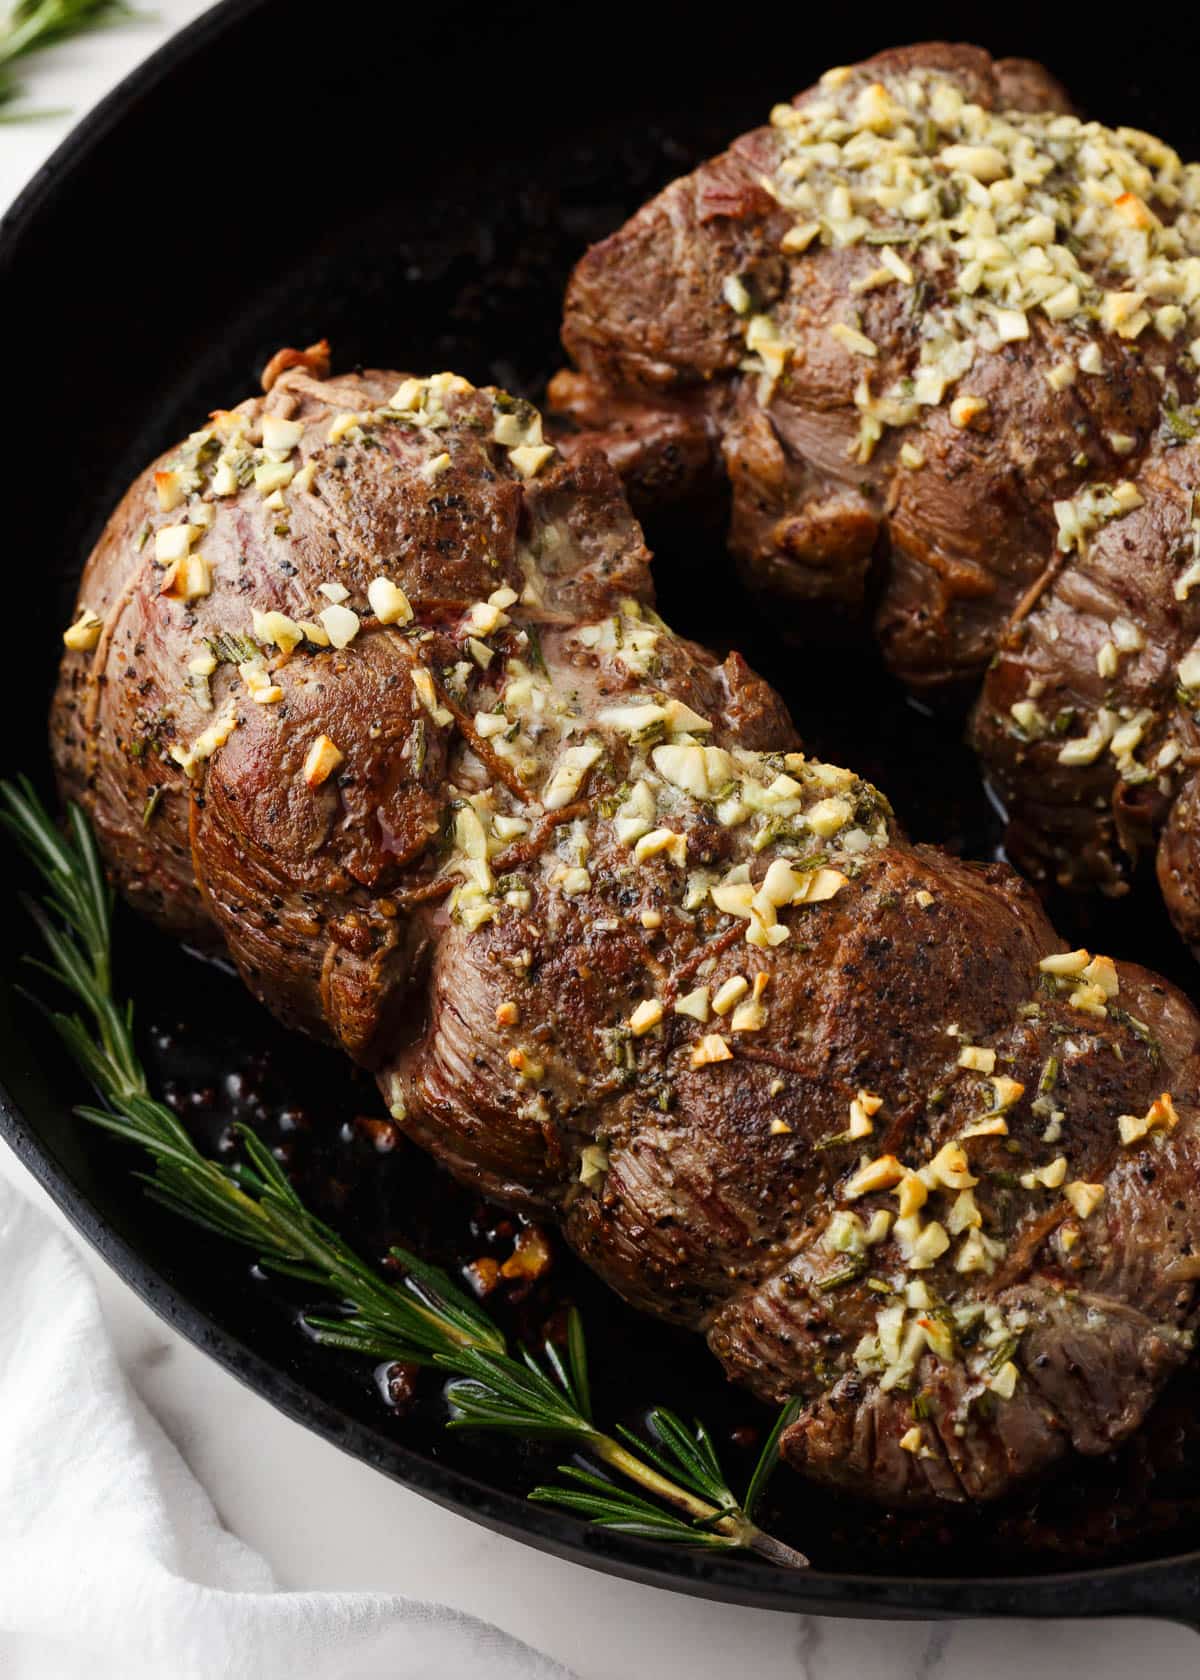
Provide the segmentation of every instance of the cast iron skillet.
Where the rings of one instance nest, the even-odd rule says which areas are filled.
[[[733,20],[680,4],[612,4],[596,13],[539,4],[329,7],[325,0],[225,0],[141,67],[69,138],[8,215],[0,248],[9,439],[4,496],[9,622],[1,668],[8,771],[46,772],[43,715],[77,570],[107,511],[143,463],[217,404],[239,399],[276,346],[330,335],[341,368],[360,360],[427,371],[448,367],[538,395],[555,362],[558,297],[572,259],[674,174],[717,148],[826,66],[892,43],[852,22],[764,7]],[[573,1560],[662,1587],[770,1608],[881,1616],[1155,1614],[1200,1624],[1200,1382],[1181,1378],[1133,1446],[988,1513],[898,1519],[778,1478],[771,1524],[811,1552],[818,1567],[796,1576],[743,1560],[713,1560],[599,1532],[522,1499],[557,1455],[446,1435],[436,1388],[400,1406],[374,1374],[307,1342],[295,1324],[301,1299],[249,1272],[243,1257],[161,1213],[140,1193],[121,1148],[69,1117],[81,1086],[12,984],[25,937],[14,897],[5,907],[0,1004],[0,1130],[81,1231],[158,1313],[283,1411],[394,1478],[478,1522]],[[228,1147],[228,1121],[249,1116],[286,1155],[307,1194],[371,1253],[398,1239],[453,1264],[506,1246],[513,1232],[381,1125],[373,1089],[335,1056],[282,1034],[219,967],[202,965],[126,918],[121,924],[122,982],[139,1000],[146,1053],[162,1088],[216,1150]],[[985,855],[999,838],[952,710],[934,717],[905,704],[867,654],[791,657],[735,591],[719,541],[679,529],[655,531],[664,611],[681,629],[744,649],[784,690],[812,746],[878,777],[913,832]],[[603,1413],[638,1421],[628,1394],[705,1415],[736,1469],[750,1463],[763,1412],[727,1384],[699,1343],[631,1313],[563,1254],[546,1284],[502,1309],[514,1333],[541,1331],[572,1300],[585,1310]],[[1119,52],[1088,31],[1008,6],[1003,33],[969,24],[992,50],[1041,55],[1099,115],[1161,131],[1188,156],[1200,152],[1183,13],[1165,59],[1153,19],[1123,23]],[[1066,906],[1068,935],[1103,925],[1103,948],[1146,961],[1194,987],[1196,973],[1158,917],[1143,908]],[[904,19],[910,38],[960,33],[958,9],[931,6]],[[20,872],[6,855],[5,890],[20,886]]]

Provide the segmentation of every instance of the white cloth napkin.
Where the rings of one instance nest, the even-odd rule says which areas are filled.
[[[162,1430],[123,1378],[109,1342],[94,1285],[66,1238],[0,1176],[0,1677],[10,1680],[295,1680],[571,1680],[565,1669],[494,1627],[444,1606],[382,1594],[280,1591],[265,1561],[222,1526],[208,1497]]]

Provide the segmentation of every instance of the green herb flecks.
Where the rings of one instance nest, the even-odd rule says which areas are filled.
[[[253,661],[261,656],[261,651],[257,643],[248,635],[222,631],[212,636],[204,638],[206,647],[217,662],[236,666]]]
[[[160,785],[152,788],[148,795],[143,810],[142,823],[143,829],[149,829],[162,799],[166,791],[165,787]]]
[[[988,1363],[989,1370],[993,1372],[999,1372],[1013,1357],[1018,1349],[1020,1338],[1016,1335],[1008,1335],[993,1352]]]
[[[816,1287],[823,1292],[829,1292],[848,1285],[863,1276],[867,1269],[867,1260],[864,1255],[854,1258],[843,1267],[816,1280]]]
[[[1168,400],[1163,405],[1163,422],[1168,446],[1193,441],[1197,434],[1197,418],[1195,408],[1186,408]]]
[[[565,1350],[548,1341],[538,1357],[523,1348],[510,1353],[504,1332],[447,1274],[400,1247],[390,1250],[403,1275],[397,1283],[386,1281],[304,1205],[269,1149],[247,1126],[237,1128],[244,1160],[227,1166],[203,1156],[171,1110],[152,1095],[134,1041],[132,1004],[114,999],[112,983],[112,897],[87,817],[73,805],[61,833],[27,781],[0,784],[0,818],[43,879],[43,899],[29,906],[48,953],[33,965],[74,998],[73,1011],[47,1011],[54,1027],[103,1102],[76,1110],[81,1117],[148,1153],[153,1167],[141,1175],[152,1198],[204,1229],[245,1246],[265,1269],[301,1281],[329,1299],[325,1312],[305,1312],[302,1323],[319,1344],[368,1358],[433,1366],[449,1374],[450,1426],[559,1440],[638,1489],[637,1493],[577,1463],[559,1468],[566,1485],[537,1486],[529,1497],[562,1505],[604,1528],[715,1550],[748,1550],[783,1567],[806,1568],[806,1558],[759,1528],[753,1517],[777,1460],[780,1436],[796,1407],[781,1412],[741,1501],[728,1486],[707,1431],[659,1408],[650,1413],[651,1442],[620,1428],[610,1435],[594,1422],[582,1323],[571,1311]]]
[[[546,679],[550,681],[550,673],[543,653],[539,631],[535,624],[528,622],[524,626],[531,662],[534,668]]]

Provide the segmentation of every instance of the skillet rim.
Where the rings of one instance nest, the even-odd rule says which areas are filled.
[[[566,1560],[648,1586],[762,1609],[884,1619],[1145,1616],[1179,1622],[1200,1631],[1200,1548],[1138,1563],[1027,1576],[940,1577],[781,1571],[755,1561],[722,1559],[612,1533],[515,1497],[471,1475],[385,1437],[248,1347],[243,1340],[168,1281],[113,1229],[0,1082],[0,1134],[80,1235],[160,1318],[285,1416],[413,1491],[481,1526]],[[20,263],[23,246],[37,246],[37,216],[62,189],[63,180],[126,119],[135,120],[139,101],[199,51],[279,0],[221,0],[169,38],[130,72],[68,133],[0,218],[0,274]]]

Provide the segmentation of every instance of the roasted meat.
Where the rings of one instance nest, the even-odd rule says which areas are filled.
[[[258,999],[372,1068],[392,1116],[455,1174],[501,1202],[557,1220],[569,1245],[632,1304],[704,1334],[730,1376],[768,1400],[804,1397],[784,1453],[807,1474],[889,1501],[988,1499],[1071,1451],[1104,1452],[1134,1429],[1191,1344],[1200,1226],[1197,1017],[1176,990],[1139,968],[1062,948],[1032,892],[1004,866],[973,866],[904,840],[883,796],[850,772],[805,757],[780,700],[733,654],[720,664],[654,613],[646,547],[613,470],[600,453],[565,459],[545,442],[535,409],[448,375],[323,378],[320,354],[275,363],[269,394],[219,414],[133,484],[87,565],[52,716],[61,789],[90,810],[115,882],[172,935],[225,947]]]
[[[1200,450],[1196,404],[1200,325],[1200,172],[1150,135],[1081,122],[1045,70],[963,46],[927,45],[887,53],[827,76],[722,155],[669,187],[579,263],[567,294],[563,340],[576,366],[552,382],[551,400],[570,427],[565,450],[605,446],[641,510],[708,494],[723,477],[730,497],[730,544],[752,586],[781,604],[794,634],[828,628],[827,606],[870,607],[890,666],[918,689],[981,681],[973,737],[1011,815],[1010,851],[1035,880],[1125,892],[1138,855],[1157,846],[1160,887],[1181,933],[1200,945],[1200,842],[1195,775],[1200,694]]]

